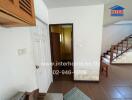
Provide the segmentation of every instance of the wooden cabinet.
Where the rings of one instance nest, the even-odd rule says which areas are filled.
[[[31,26],[35,25],[35,18],[34,7],[33,0],[0,0],[0,25],[5,26]]]

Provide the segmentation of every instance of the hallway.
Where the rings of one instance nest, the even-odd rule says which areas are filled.
[[[52,93],[56,93],[56,92],[60,93],[63,92],[64,94],[74,87],[78,87],[80,89],[86,94],[93,100],[132,100],[132,69],[132,65],[111,65],[109,71],[109,77],[107,78],[103,76],[102,75],[99,83],[85,82],[79,82],[63,81],[57,81],[53,83],[52,84],[48,92]]]

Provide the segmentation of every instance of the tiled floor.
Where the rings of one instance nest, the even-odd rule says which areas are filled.
[[[101,77],[101,81],[98,83],[82,82],[63,81],[55,81],[51,86],[49,90],[50,93],[64,93],[64,94],[74,87],[78,87],[80,89],[86,94],[93,100],[132,100],[132,65],[111,65],[109,71],[109,77],[107,78],[103,76]]]

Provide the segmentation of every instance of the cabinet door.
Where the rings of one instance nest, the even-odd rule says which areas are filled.
[[[15,17],[16,18],[28,24],[33,25],[35,24],[35,20],[34,7],[33,0],[0,0],[0,10],[3,11],[8,14]]]

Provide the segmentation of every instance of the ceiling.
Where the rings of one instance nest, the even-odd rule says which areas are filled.
[[[44,0],[44,1],[49,9],[54,8],[68,7],[79,6],[95,5],[98,4],[102,4],[106,3],[104,4],[112,3],[120,0]]]

